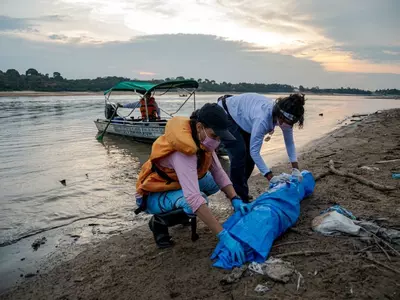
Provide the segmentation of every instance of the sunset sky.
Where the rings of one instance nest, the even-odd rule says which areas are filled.
[[[113,75],[144,79],[172,77],[180,76],[213,79],[217,81],[279,83],[298,85],[328,87],[350,86],[369,89],[384,88],[400,88],[400,1],[396,0],[296,0],[220,0],[180,0],[21,0],[0,0],[0,70],[14,68],[21,72],[32,66],[42,73],[60,72],[66,78],[94,78],[100,76]]]

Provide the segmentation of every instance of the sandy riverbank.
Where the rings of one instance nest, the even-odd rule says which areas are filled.
[[[311,220],[323,210],[336,202],[352,211],[358,217],[371,219],[386,218],[382,225],[400,227],[400,181],[391,178],[391,172],[400,172],[400,162],[376,165],[375,161],[400,159],[400,109],[371,115],[363,120],[337,130],[304,148],[300,163],[302,168],[310,170],[316,175],[326,172],[329,159],[335,160],[337,169],[351,171],[377,183],[397,186],[396,191],[382,192],[361,184],[354,180],[333,175],[327,176],[318,181],[314,195],[302,201],[300,218],[294,228],[283,235],[275,244],[297,241],[309,241],[303,243],[289,244],[273,248],[271,254],[284,253],[305,250],[331,250],[332,254],[321,256],[294,256],[286,258],[304,275],[304,282],[297,292],[295,280],[285,284],[269,282],[271,289],[264,298],[285,299],[398,299],[400,291],[400,273],[395,273],[365,259],[366,254],[353,254],[352,250],[368,246],[353,238],[336,237],[324,237],[310,230]],[[177,243],[172,249],[160,251],[155,246],[147,225],[111,238],[98,246],[83,252],[74,259],[61,264],[46,274],[40,273],[2,296],[1,299],[209,299],[257,299],[261,297],[253,291],[257,284],[266,282],[261,276],[243,277],[240,282],[225,287],[219,283],[226,271],[214,268],[209,258],[216,244],[216,238],[199,222],[200,239],[192,244],[187,228],[176,227],[171,231]],[[374,253],[380,248],[372,248],[374,259],[400,271],[400,258],[392,256],[390,263],[383,253]],[[256,175],[251,181],[252,195],[257,196],[266,189],[265,179]],[[213,200],[226,203],[226,209],[213,210],[223,222],[231,212],[226,200],[218,194]],[[275,173],[288,170],[287,164],[274,168]],[[363,170],[360,166],[377,166],[379,171]]]

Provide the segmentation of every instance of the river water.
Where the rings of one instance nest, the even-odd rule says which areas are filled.
[[[135,182],[139,167],[148,157],[151,145],[135,142],[123,137],[106,135],[102,144],[96,140],[97,130],[93,121],[104,116],[104,101],[102,96],[48,96],[44,97],[0,97],[0,279],[0,290],[10,286],[22,275],[36,272],[49,258],[66,259],[76,252],[64,249],[78,249],[109,236],[134,227],[136,223],[142,223],[144,217],[133,215],[134,205]],[[356,96],[307,96],[305,123],[304,130],[295,129],[295,140],[298,148],[334,129],[342,119],[355,113],[368,113],[383,109],[400,107],[400,100],[374,99]],[[263,151],[267,164],[273,165],[286,158],[282,137],[279,129],[263,147]],[[166,97],[159,98],[159,105],[167,111],[175,111],[182,103],[184,99],[176,95]],[[196,96],[197,107],[207,102],[214,102],[219,95],[213,94],[201,94]],[[45,236],[48,241],[35,252],[30,245],[34,240]],[[189,101],[178,114],[189,115],[193,109],[193,102]],[[114,96],[115,101],[126,103],[132,100],[127,95]],[[66,180],[66,185],[61,185],[60,180]],[[274,99],[278,95],[268,95]]]

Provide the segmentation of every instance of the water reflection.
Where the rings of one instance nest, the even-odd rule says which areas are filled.
[[[106,133],[102,141],[98,142],[103,145],[109,156],[113,149],[117,148],[125,155],[129,155],[135,158],[137,158],[141,166],[145,162],[146,162],[149,157],[151,151],[152,143],[143,143],[134,141],[132,138],[116,135]]]

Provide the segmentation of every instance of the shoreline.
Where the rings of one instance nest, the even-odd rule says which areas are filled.
[[[0,91],[0,98],[5,97],[36,97],[57,96],[61,97],[70,96],[103,96],[105,92],[94,92],[90,91],[82,92],[72,92],[67,91],[53,92],[29,91]],[[353,94],[324,93],[303,92],[307,95],[322,96],[361,96],[372,99],[400,99],[400,95],[375,95]],[[236,92],[223,92],[201,91],[197,91],[196,94],[241,94]],[[291,93],[291,92],[284,93],[280,92],[272,92],[268,93],[261,93],[259,94],[287,95]],[[113,92],[114,95],[126,95],[126,93],[120,92]],[[186,97],[182,97],[182,99],[186,99]]]
[[[95,247],[90,247],[71,260],[62,263],[47,273],[36,275],[0,297],[6,299],[53,299],[59,297],[67,298],[102,299],[114,298],[143,299],[164,299],[168,298],[183,299],[243,299],[243,291],[248,285],[251,296],[256,285],[263,282],[259,276],[247,277],[226,289],[218,283],[226,272],[213,267],[209,257],[216,244],[216,238],[199,222],[200,240],[195,243],[191,242],[187,228],[174,227],[171,231],[177,243],[172,249],[159,250],[155,247],[151,233],[146,224],[103,241]],[[378,183],[390,183],[399,187],[399,183],[389,177],[392,170],[400,171],[400,165],[379,165],[380,171],[372,171],[360,170],[360,166],[373,164],[377,161],[400,158],[400,109],[393,109],[370,115],[362,120],[337,129],[301,148],[299,161],[302,168],[312,171],[315,176],[326,171],[328,160],[333,159],[341,167],[355,172]],[[314,195],[301,203],[301,214],[294,230],[290,230],[280,237],[278,243],[301,240],[313,239],[312,245],[298,244],[287,247],[278,247],[278,252],[300,251],[305,249],[322,250],[328,247],[348,251],[354,247],[353,240],[321,236],[310,230],[311,220],[322,210],[337,202],[358,216],[365,217],[386,217],[389,225],[398,222],[400,199],[399,189],[388,193],[383,193],[364,186],[351,179],[342,178],[337,176],[329,176],[318,182]],[[275,284],[269,293],[269,297],[286,298],[300,297],[307,299],[349,297],[350,281],[356,298],[362,298],[368,295],[378,299],[385,292],[389,295],[396,290],[396,279],[390,271],[371,269],[363,269],[363,259],[348,255],[333,254],[326,257],[299,257],[290,259],[305,277],[304,287],[296,292],[296,284]],[[230,215],[231,209],[222,195],[212,196],[211,206],[221,223]],[[252,195],[257,196],[264,191],[267,185],[261,175],[255,175],[249,181]],[[274,167],[275,174],[289,170],[288,164],[281,164]],[[400,270],[400,261],[393,258],[391,266]],[[374,254],[375,259],[385,262],[386,257],[382,254]],[[315,271],[324,274],[324,278],[312,276]],[[377,272],[383,272],[378,276],[371,276]],[[368,280],[361,275],[371,275]],[[219,202],[217,211],[214,202]],[[324,284],[326,277],[330,280]],[[364,287],[365,281],[369,284]]]

